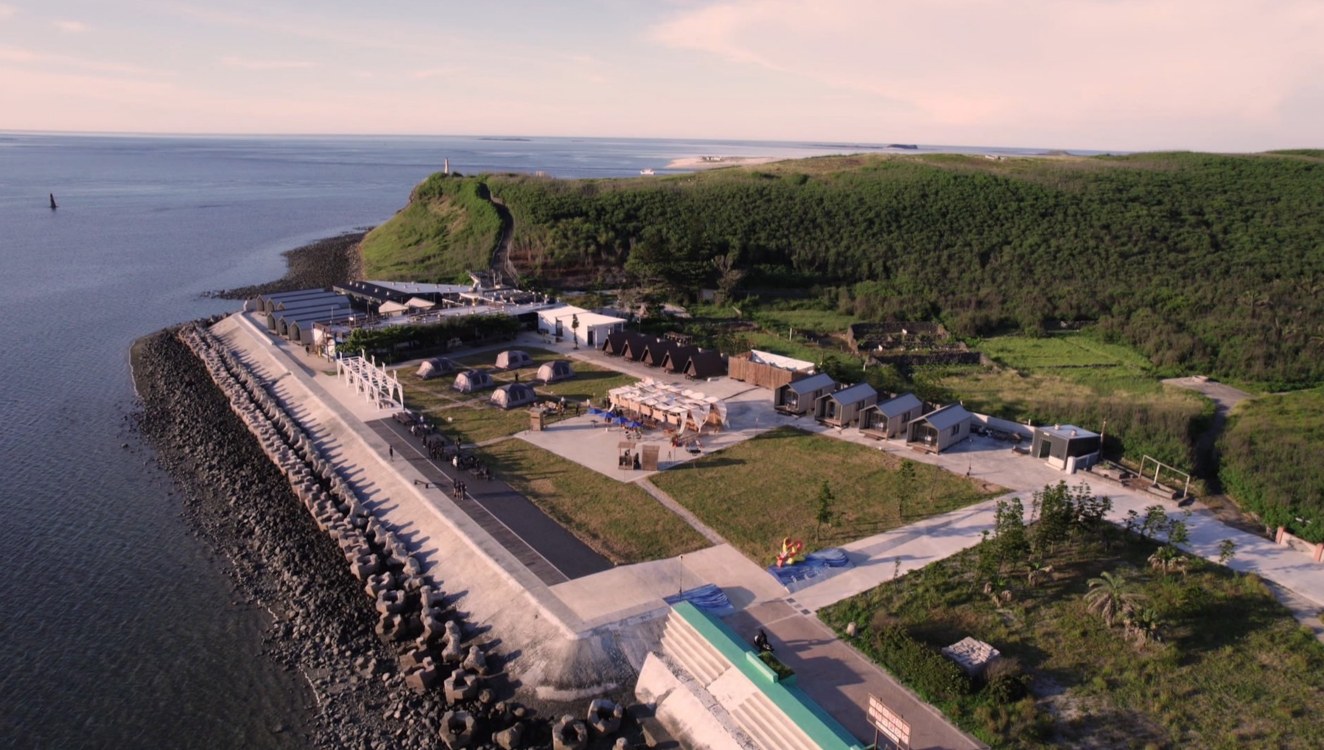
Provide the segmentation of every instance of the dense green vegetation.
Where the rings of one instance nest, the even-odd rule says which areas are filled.
[[[407,205],[391,219],[368,233],[361,243],[365,277],[370,279],[403,278],[419,281],[466,281],[465,271],[487,268],[500,235],[501,221],[483,181],[435,173],[414,189]]]
[[[406,324],[375,328],[355,328],[338,349],[351,354],[365,353],[374,356],[388,363],[445,351],[453,338],[467,344],[491,338],[503,339],[512,338],[519,332],[520,324],[515,318],[505,315],[492,314],[448,318],[426,325]]]
[[[1242,156],[1177,153],[1116,157],[989,160],[955,155],[832,157],[650,180],[566,181],[515,175],[486,176],[481,181],[507,204],[515,220],[514,256],[523,271],[552,280],[567,269],[592,272],[605,284],[627,277],[689,295],[702,286],[806,289],[831,287],[842,308],[865,319],[941,319],[958,335],[982,335],[1014,327],[1033,334],[1056,327],[1058,321],[1097,320],[1104,339],[1129,342],[1163,371],[1201,371],[1280,386],[1303,386],[1324,382],[1324,160],[1315,151]],[[385,236],[399,234],[402,248],[424,247],[430,232],[421,223],[406,230],[414,205],[380,229],[373,252],[386,254]],[[388,270],[433,276],[454,270],[460,262],[417,254],[393,261]],[[460,205],[448,191],[446,206]]]
[[[851,621],[860,628],[854,644],[962,726],[996,748],[1083,747],[1318,747],[1324,740],[1324,721],[1313,708],[1324,685],[1324,647],[1294,620],[1261,581],[1187,555],[1154,539],[1178,540],[1187,533],[1183,522],[1155,509],[1124,529],[1097,520],[1106,506],[1083,491],[1060,484],[1037,493],[1032,509],[1021,508],[1018,501],[1000,506],[996,534],[975,547],[820,611],[820,616],[841,633]],[[969,678],[939,654],[939,649],[969,636],[992,644],[1005,658],[979,678]],[[1038,523],[1026,526],[1023,517],[1037,511]]]
[[[1324,466],[1319,449],[1324,442],[1324,390],[1315,389],[1296,393],[1266,396],[1243,403],[1237,407],[1220,442],[1220,477],[1225,489],[1245,507],[1259,514],[1268,525],[1286,527],[1293,533],[1312,542],[1324,542]]]

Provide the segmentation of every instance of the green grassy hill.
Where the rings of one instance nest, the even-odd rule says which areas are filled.
[[[488,263],[500,228],[486,190],[507,204],[516,227],[510,255],[523,274],[550,284],[571,276],[577,283],[641,282],[685,296],[722,283],[723,263],[743,274],[743,290],[815,289],[837,301],[838,309],[865,319],[939,318],[958,335],[1051,330],[1064,321],[1095,321],[1103,339],[1131,344],[1163,371],[1201,372],[1278,387],[1300,387],[1324,382],[1324,154],[1306,150],[1259,155],[1145,154],[1121,157],[989,159],[957,155],[828,157],[662,178],[564,181],[521,175],[431,178],[417,190],[409,206],[364,241],[367,274],[436,278]],[[727,273],[728,287],[741,275]]]

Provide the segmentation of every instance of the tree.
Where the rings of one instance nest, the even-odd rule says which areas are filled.
[[[1047,486],[1042,490],[1034,493],[1034,498],[1040,508],[1038,521],[1035,527],[1034,538],[1035,546],[1041,553],[1051,549],[1060,542],[1065,541],[1073,524],[1075,515],[1066,482],[1059,482],[1054,486]]]
[[[1083,597],[1088,610],[1102,617],[1110,628],[1118,618],[1124,618],[1135,610],[1143,600],[1143,596],[1129,590],[1129,584],[1122,573],[1103,572],[1099,577],[1088,580],[1089,589]]]
[[[819,539],[821,528],[824,524],[830,525],[833,517],[832,504],[835,498],[826,479],[821,484],[818,496],[818,504],[815,517],[817,523],[815,535],[815,541]]]
[[[1169,524],[1168,531],[1168,544],[1176,547],[1188,543],[1190,539],[1188,526],[1184,521],[1178,520],[1174,520]]]
[[[904,508],[914,491],[916,475],[915,463],[908,459],[903,459],[898,470],[897,495],[898,499],[898,514],[900,519],[904,519]]]
[[[1030,549],[1025,531],[1023,506],[1019,498],[1013,497],[1010,501],[998,500],[996,505],[995,518],[994,543],[997,548],[1000,563],[1021,561]]]
[[[580,325],[577,314],[573,314],[571,323],[572,333],[572,340],[574,344],[574,349],[578,349],[578,343],[577,332]]]
[[[1236,556],[1237,546],[1238,546],[1232,538],[1228,538],[1221,541],[1218,546],[1218,562],[1226,567]]]

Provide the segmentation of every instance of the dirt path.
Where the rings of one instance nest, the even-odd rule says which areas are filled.
[[[503,202],[495,196],[491,196],[490,199],[501,220],[502,226],[502,231],[492,258],[492,270],[503,275],[509,283],[513,283],[520,277],[510,257],[510,246],[513,239],[514,227],[513,216]]]
[[[1262,524],[1242,512],[1231,499],[1224,495],[1218,477],[1218,465],[1216,443],[1226,425],[1228,415],[1235,406],[1254,395],[1228,385],[1194,375],[1194,377],[1164,379],[1162,383],[1198,392],[1207,397],[1215,404],[1215,411],[1209,427],[1196,441],[1196,459],[1195,474],[1203,479],[1209,489],[1209,494],[1200,500],[1222,522],[1243,531],[1263,536],[1265,532]]]

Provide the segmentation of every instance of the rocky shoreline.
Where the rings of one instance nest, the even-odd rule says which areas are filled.
[[[361,229],[332,237],[324,238],[283,253],[287,263],[287,272],[282,278],[275,281],[231,289],[225,289],[208,292],[204,296],[225,299],[245,300],[260,295],[310,288],[327,288],[346,281],[360,278],[363,266],[357,246],[370,229]]]
[[[298,426],[236,358],[202,325],[191,324],[140,339],[133,349],[134,372],[142,402],[140,429],[158,448],[159,462],[183,485],[185,515],[202,536],[230,563],[227,571],[237,592],[272,613],[266,649],[274,661],[304,677],[316,699],[312,725],[299,744],[317,747],[475,747],[580,749],[632,747],[640,732],[619,706],[605,700],[591,701],[584,719],[565,716],[553,722],[548,715],[566,707],[543,706],[544,713],[511,701],[514,691],[501,670],[501,655],[453,608],[454,601],[422,573],[408,552],[363,506]]]

